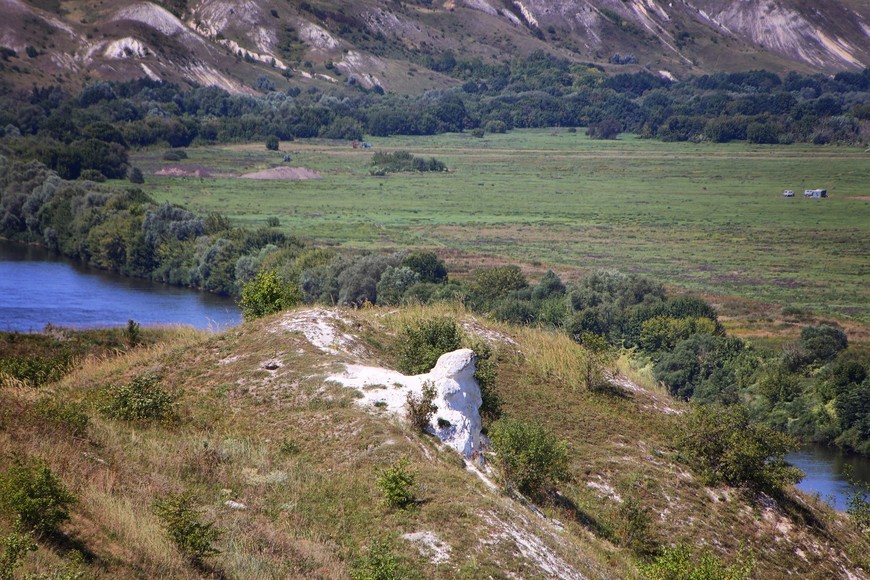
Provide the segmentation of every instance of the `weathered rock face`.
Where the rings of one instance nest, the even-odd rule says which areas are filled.
[[[427,375],[436,387],[437,395],[434,404],[439,408],[431,422],[431,426],[437,436],[448,445],[469,457],[480,448],[480,434],[482,426],[479,411],[482,401],[480,389],[474,377],[476,365],[474,352],[469,349],[462,349],[442,355],[431,372]]]
[[[344,374],[332,376],[329,380],[360,391],[359,404],[385,410],[400,416],[405,416],[407,396],[413,394],[420,398],[424,384],[431,383],[436,387],[436,397],[433,402],[438,408],[430,424],[433,433],[446,444],[469,458],[480,449],[481,431],[482,425],[479,410],[482,403],[480,388],[474,377],[476,362],[474,352],[469,349],[460,349],[441,356],[431,372],[410,377],[388,369],[358,365],[347,365]]]

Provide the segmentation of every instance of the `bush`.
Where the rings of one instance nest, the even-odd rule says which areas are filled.
[[[607,376],[607,372],[614,361],[615,357],[606,339],[601,336],[589,333],[583,333],[580,338],[580,342],[584,349],[583,355],[579,362],[581,374],[585,388],[591,391],[599,390],[607,387],[609,383]]]
[[[664,549],[652,562],[641,566],[641,574],[643,578],[650,580],[745,580],[751,577],[754,566],[754,560],[751,556],[747,557],[740,553],[737,557],[737,561],[729,566],[708,549],[695,552],[691,547],[684,545]]]
[[[507,129],[506,123],[500,120],[489,120],[484,126],[485,132],[496,134],[501,134],[506,133]]]
[[[375,540],[368,548],[367,553],[356,561],[350,573],[352,580],[396,580],[407,577],[406,572],[398,559],[395,555],[391,544],[383,540]]]
[[[434,158],[425,159],[421,157],[412,156],[408,151],[397,151],[392,153],[378,152],[373,155],[371,163],[372,168],[371,173],[376,174],[383,175],[387,173],[406,172],[427,172],[431,171],[438,172],[447,171],[446,165],[442,162]]]
[[[472,291],[483,300],[490,301],[505,297],[510,293],[527,287],[528,284],[519,267],[513,266],[499,266],[477,271],[474,276],[471,286]]]
[[[415,251],[410,254],[402,261],[401,265],[410,269],[418,274],[421,282],[425,282],[438,283],[447,282],[448,274],[447,268],[434,252],[428,251]]]
[[[654,553],[656,549],[656,541],[652,528],[652,522],[651,509],[642,504],[638,492],[642,491],[639,481],[632,481],[623,501],[618,510],[619,521],[617,527],[617,536],[620,545],[629,549],[637,555],[646,555]]]
[[[406,406],[407,417],[414,429],[420,432],[424,432],[429,425],[432,417],[437,412],[438,407],[432,403],[437,393],[433,382],[425,381],[422,386],[422,396],[418,396],[411,392],[407,393]]]
[[[301,303],[302,295],[297,285],[288,282],[284,282],[275,271],[260,271],[251,281],[243,286],[239,305],[246,320],[251,320],[293,307]]]
[[[83,180],[90,181],[97,183],[102,183],[106,181],[106,176],[99,171],[95,169],[85,169],[80,172],[79,179]]]
[[[515,490],[534,498],[542,498],[554,484],[568,477],[568,458],[567,445],[538,423],[508,419],[501,419],[492,425],[489,435],[494,453],[493,463],[498,473],[498,478],[507,490]]]
[[[143,184],[145,180],[142,171],[137,167],[132,167],[129,172],[128,179],[131,183],[136,184]]]
[[[418,283],[420,279],[418,274],[409,268],[404,266],[396,267],[388,266],[384,271],[379,280],[376,287],[377,303],[380,305],[399,305],[402,301],[405,292],[411,287]]]
[[[165,151],[162,157],[164,161],[178,161],[189,158],[185,150],[179,149]]]
[[[415,502],[414,488],[416,483],[416,473],[409,468],[409,460],[404,457],[382,471],[376,482],[383,495],[383,501],[386,506],[403,509]]]
[[[108,399],[100,411],[110,418],[132,421],[167,421],[175,419],[174,398],[158,386],[161,377],[154,374],[149,374],[135,378],[131,383],[111,388],[108,393]]]
[[[89,416],[84,412],[84,408],[81,404],[70,403],[48,399],[43,399],[34,404],[34,413],[40,418],[53,426],[64,430],[76,437],[85,437],[89,423]]]
[[[446,317],[436,317],[431,319],[421,320],[405,325],[399,334],[397,370],[407,375],[423,374],[430,371],[435,365],[441,355],[461,348],[462,338],[461,330],[453,318]]]
[[[473,129],[470,133],[472,137],[479,138],[483,138],[485,134],[485,132],[483,128],[478,127],[478,128]]]
[[[265,146],[267,150],[274,151],[279,151],[279,140],[277,136],[271,135],[266,139]]]
[[[28,552],[37,550],[37,545],[33,543],[32,539],[29,534],[17,532],[14,532],[0,539],[0,580],[13,580],[14,576],[14,570],[21,565],[21,562]]]
[[[8,469],[0,475],[0,504],[6,510],[16,515],[19,523],[25,530],[32,531],[39,535],[50,535],[56,532],[59,525],[69,519],[68,507],[76,502],[76,498],[51,471],[45,463],[40,460],[26,460],[17,457]]]
[[[181,494],[170,494],[155,503],[155,509],[171,539],[184,556],[196,565],[201,565],[204,559],[221,553],[213,544],[219,539],[223,532],[215,528],[213,523],[203,523],[199,521],[199,512],[196,507],[191,492],[186,492]]]
[[[848,340],[846,334],[841,330],[828,326],[808,326],[801,329],[800,344],[801,348],[806,352],[812,361],[816,361],[827,362],[833,360],[839,352],[847,348],[848,344]]]
[[[497,376],[497,369],[491,346],[481,339],[474,337],[469,342],[468,347],[474,351],[476,359],[476,365],[474,377],[480,387],[482,403],[479,412],[485,428],[501,417],[501,400],[495,389],[495,384]]]
[[[694,408],[688,415],[678,442],[678,447],[685,460],[709,483],[723,482],[733,486],[746,486],[754,490],[775,493],[800,481],[804,475],[801,471],[785,462],[784,455],[797,448],[797,441],[791,437],[763,425],[750,423],[748,410],[740,406],[722,407],[715,405],[702,405]]]

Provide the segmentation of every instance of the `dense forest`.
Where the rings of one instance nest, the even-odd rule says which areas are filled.
[[[121,83],[93,82],[75,96],[56,86],[36,88],[22,95],[0,85],[0,131],[3,155],[39,160],[65,178],[121,178],[128,172],[126,149],[158,145],[180,147],[202,143],[317,137],[360,140],[364,135],[431,134],[468,130],[498,132],[527,127],[588,127],[592,137],[612,138],[624,131],[667,141],[746,141],[762,144],[806,142],[818,144],[861,144],[870,140],[870,68],[859,73],[841,72],[832,77],[790,73],[783,78],[771,72],[716,73],[674,83],[646,72],[608,76],[596,65],[576,65],[540,52],[500,65],[460,61],[447,52],[428,66],[466,80],[459,88],[430,91],[414,98],[372,90],[336,88],[333,95],[315,89],[276,91],[274,83],[264,76],[257,84],[263,97],[232,95],[216,87],[183,88],[146,79]]]

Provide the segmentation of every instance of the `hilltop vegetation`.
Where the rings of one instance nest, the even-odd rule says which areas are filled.
[[[32,538],[39,548],[18,557],[22,573],[82,572],[98,577],[213,574],[241,577],[256,575],[360,576],[376,568],[429,577],[475,577],[509,571],[524,576],[559,574],[625,577],[648,569],[688,571],[694,567],[751,570],[753,575],[860,572],[867,545],[845,517],[789,488],[763,496],[738,482],[708,484],[680,458],[683,448],[673,436],[685,420],[683,404],[634,384],[631,390],[589,390],[582,386],[575,361],[586,356],[584,348],[551,332],[482,321],[459,309],[430,308],[339,310],[324,320],[346,338],[328,347],[338,354],[326,354],[305,338],[306,310],[266,317],[218,335],[165,331],[160,344],[135,348],[119,356],[80,366],[59,382],[41,388],[8,386],[0,389],[0,474],[7,479],[13,454],[43,464],[76,501],[68,506],[69,521]],[[528,440],[553,437],[564,454],[564,469],[536,499],[543,517],[481,481],[454,453],[402,422],[356,405],[353,391],[324,380],[344,364],[394,360],[402,327],[438,316],[451,317],[496,351],[496,388],[506,422],[495,428],[494,439]],[[120,389],[145,393],[154,388],[171,395],[171,420],[119,415],[102,410]],[[72,436],[63,422],[51,422],[33,411],[44,402],[79,406],[88,420],[84,433]],[[385,506],[379,481],[392,468],[415,474],[393,480],[413,493],[414,503],[404,508]],[[433,535],[446,559],[402,534]],[[0,537],[13,538],[15,523],[6,510],[0,518]],[[515,430],[510,424],[537,421],[544,434]]]

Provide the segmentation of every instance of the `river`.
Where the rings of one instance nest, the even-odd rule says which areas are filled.
[[[143,325],[177,324],[190,325],[196,328],[218,330],[241,323],[241,314],[233,299],[184,288],[173,287],[145,280],[125,277],[89,267],[60,257],[41,248],[17,244],[0,240],[0,331],[40,331],[48,324],[81,328],[124,325],[131,319]]]
[[[852,474],[852,478],[856,481],[870,484],[870,458],[854,454],[850,454],[837,449],[820,445],[808,445],[797,452],[786,455],[786,459],[805,473],[805,477],[797,486],[800,490],[810,493],[818,493],[822,499],[843,512],[848,506],[848,497],[853,488],[844,474],[850,470]]]

